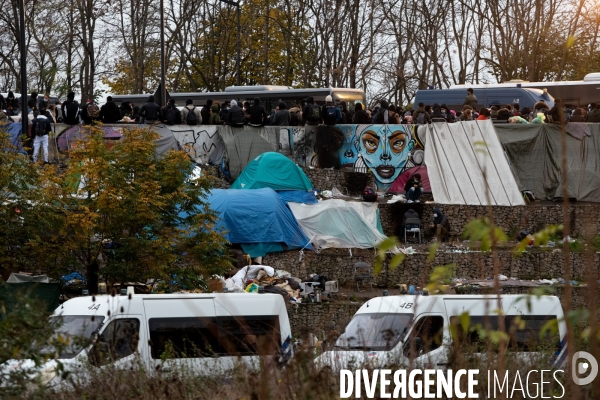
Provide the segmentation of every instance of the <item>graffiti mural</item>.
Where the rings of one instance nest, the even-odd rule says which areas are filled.
[[[342,125],[338,126],[344,135],[344,142],[339,151],[339,157],[343,169],[351,167],[354,171],[366,173],[370,171],[374,176],[378,190],[386,191],[400,174],[408,169],[423,163],[424,159],[423,145],[417,134],[416,127],[411,125]]]
[[[218,126],[213,126],[201,125],[197,126],[181,125],[175,125],[169,127],[176,139],[195,162],[199,164],[208,164],[211,153],[217,149],[222,147],[222,141],[221,137],[218,133]]]

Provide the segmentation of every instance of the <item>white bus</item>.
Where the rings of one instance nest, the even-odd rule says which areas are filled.
[[[268,113],[277,106],[280,101],[285,102],[288,109],[294,106],[302,106],[307,98],[312,96],[317,104],[324,104],[326,96],[331,96],[335,103],[346,101],[350,110],[354,110],[354,104],[360,102],[365,106],[366,98],[365,92],[361,89],[337,88],[319,88],[297,89],[285,86],[265,85],[257,85],[255,86],[229,86],[222,92],[200,92],[178,93],[169,93],[169,97],[175,99],[177,106],[185,106],[186,99],[192,99],[195,106],[204,106],[207,100],[219,101],[234,100],[241,102],[248,101],[252,104],[254,97],[259,97],[262,105]],[[135,106],[141,106],[146,103],[150,94],[134,94],[130,95],[112,95],[113,100],[118,104],[124,101],[132,102]]]

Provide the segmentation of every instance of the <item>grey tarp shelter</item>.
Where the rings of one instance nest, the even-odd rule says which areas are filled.
[[[436,203],[442,204],[489,205],[514,206],[524,204],[524,200],[491,121],[470,121],[448,124],[444,122],[437,122],[419,127],[419,137],[423,138],[425,143],[425,160],[433,196]]]
[[[496,125],[496,131],[510,161],[512,168],[520,182],[520,190],[531,190],[538,199],[547,199],[562,198],[562,158],[561,129],[559,124],[507,124],[505,125]],[[579,201],[600,202],[600,124],[591,124],[577,123],[567,125],[566,146],[568,197]]]
[[[219,127],[219,132],[227,149],[227,155],[229,163],[229,171],[232,179],[236,179],[249,162],[261,154],[267,152],[278,151],[276,143],[278,143],[278,137],[273,141],[265,139],[261,134],[265,134],[265,130],[258,129],[250,127],[238,128],[232,128],[228,126]]]

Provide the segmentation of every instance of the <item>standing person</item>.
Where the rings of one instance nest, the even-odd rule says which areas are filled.
[[[260,98],[255,97],[252,105],[248,109],[246,116],[245,115],[248,125],[255,127],[260,127],[264,126],[266,122],[268,117],[264,108],[260,104]]]
[[[387,101],[383,100],[380,103],[380,108],[376,115],[375,119],[377,124],[389,124],[389,106]]]
[[[363,107],[362,103],[356,103],[355,107],[355,111],[352,122],[355,124],[370,124],[371,120],[370,116],[368,114],[363,108]]]
[[[223,122],[220,117],[220,108],[218,103],[214,103],[211,107],[211,112],[209,120],[209,125],[221,125],[224,123]]]
[[[113,100],[112,96],[108,96],[107,101],[100,109],[100,118],[104,124],[110,124],[115,123],[121,119],[121,116],[119,108]]]
[[[300,108],[297,106],[293,106],[289,111],[289,121],[290,125],[288,126],[300,126],[302,121],[302,114]]]
[[[45,108],[47,111],[50,105],[50,97],[48,93],[45,93],[43,97],[39,99],[38,104],[38,109],[42,110],[40,109]]]
[[[85,124],[92,124],[92,122],[100,120],[100,108],[96,105],[92,99],[88,99],[86,103],[85,107],[82,107],[81,116]]]
[[[176,106],[175,98],[170,98],[167,105],[161,111],[162,119],[165,124],[170,125],[182,124],[181,117],[181,113]]]
[[[44,164],[48,164],[48,135],[51,130],[51,121],[48,117],[47,110],[44,108],[39,110],[36,117],[33,119],[32,126],[32,134],[34,135],[33,142],[33,159],[34,163],[37,162],[39,151],[41,146],[43,150]]]
[[[201,114],[201,124],[204,125],[210,125],[210,120],[211,112],[213,101],[210,99],[208,99],[200,112]]]
[[[63,116],[63,123],[70,125],[76,125],[80,123],[80,110],[79,103],[74,100],[75,94],[74,92],[69,92],[67,96],[67,101],[64,102],[61,107]]]
[[[221,106],[220,114],[220,118],[224,125],[225,123],[226,125],[227,116],[230,109],[230,101],[225,101]]]
[[[467,93],[468,93],[463,103],[463,105],[468,105],[473,109],[475,110],[477,106],[477,102],[478,100],[476,96],[475,97],[474,92],[472,88],[468,88],[470,89],[467,89]]]
[[[431,119],[429,113],[425,111],[424,104],[425,103],[419,102],[417,110],[414,111],[412,116],[412,120],[414,124],[423,124],[430,123]]]
[[[193,99],[186,99],[186,106],[182,109],[181,114],[182,123],[189,125],[198,125],[203,124],[204,118],[202,113],[207,106],[203,107],[202,111],[198,110],[193,104]],[[209,125],[210,114],[205,124],[205,125]],[[211,103],[212,106],[212,100]]]
[[[592,107],[587,116],[587,122],[590,123],[596,123],[600,122],[600,104],[596,105],[597,104],[593,103]]]
[[[144,104],[140,110],[140,117],[143,118],[143,122],[148,124],[152,124],[158,122],[161,118],[161,109],[159,105],[154,102],[155,99],[153,95],[149,95],[148,102]],[[131,111],[133,114],[133,109]]]
[[[245,117],[243,109],[239,107],[236,100],[232,100],[230,103],[230,108],[227,114],[226,119],[226,124],[234,128],[244,128]]]
[[[347,107],[347,102],[345,101],[341,101],[340,104],[341,109],[341,113],[345,116],[345,119],[346,123],[350,124],[352,122],[353,118],[353,114]]]
[[[404,188],[406,195],[407,203],[414,203],[412,202],[418,203],[420,202],[420,198],[423,193],[422,182],[420,173],[416,173],[410,177],[406,183]]]
[[[391,124],[400,124],[400,117],[398,113],[396,111],[396,107],[393,105],[389,105],[388,114],[388,122]]]
[[[275,114],[273,120],[273,124],[271,125],[278,126],[290,126],[290,113],[287,109],[287,104],[286,106],[285,102],[281,101],[278,105],[278,110]]]
[[[432,225],[430,225],[435,237],[434,241],[440,242],[445,241],[449,237],[450,229],[450,224],[448,218],[441,212],[439,208],[433,208],[434,214],[433,213],[434,220]]]
[[[304,122],[304,133],[305,144],[311,147],[314,143],[316,133],[316,129],[322,119],[321,116],[321,107],[317,104],[315,104],[314,98],[311,96],[306,99],[306,104],[303,111],[302,115],[302,119]]]
[[[321,111],[322,118],[325,125],[329,125],[330,126],[342,123],[342,117],[341,110],[333,104],[332,96],[328,95],[325,100],[326,102]]]

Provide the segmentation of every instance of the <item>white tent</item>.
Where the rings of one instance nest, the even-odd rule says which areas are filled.
[[[289,202],[289,206],[303,231],[317,249],[332,248],[373,248],[387,237],[381,231],[377,203],[357,202],[349,202],[337,199],[332,199],[309,205]]]

